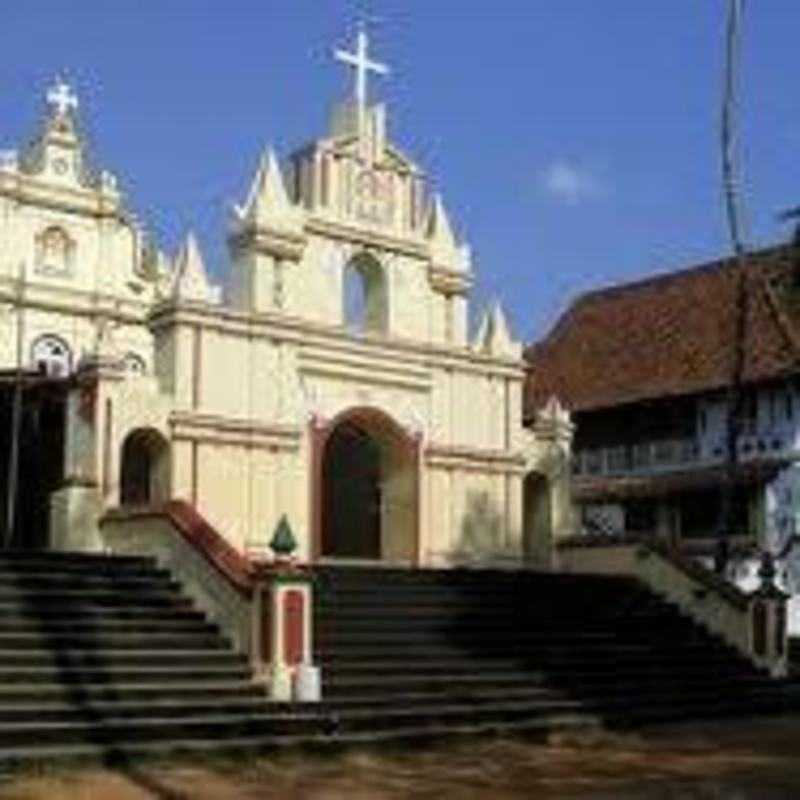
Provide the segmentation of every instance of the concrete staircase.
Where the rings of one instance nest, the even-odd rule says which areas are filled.
[[[631,726],[651,722],[782,711],[794,704],[791,682],[773,682],[631,579],[478,571],[423,571],[326,567],[317,570],[316,657],[323,670],[323,704],[302,707],[267,704],[263,691],[253,685],[248,665],[180,591],[169,575],[148,559],[68,554],[0,552],[0,770],[22,761],[85,757],[116,765],[131,763],[141,755],[268,749],[285,745],[415,739],[491,731],[538,731],[599,725]]]
[[[323,693],[337,733],[343,737],[394,738],[489,730],[547,730],[597,725],[627,727],[648,723],[783,711],[792,698],[787,682],[775,682],[754,669],[732,649],[704,631],[633,579],[482,571],[421,571],[329,567],[320,571],[317,604],[317,658],[323,669]]]
[[[115,764],[142,754],[263,747],[289,742],[319,732],[322,725],[317,711],[268,705],[263,692],[252,685],[249,666],[180,591],[167,574],[146,559],[51,553],[0,553],[0,766],[19,760],[85,756]]]

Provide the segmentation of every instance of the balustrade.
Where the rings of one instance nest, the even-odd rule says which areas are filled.
[[[692,464],[716,464],[724,462],[727,450],[723,436],[711,442],[690,438],[667,439],[601,448],[587,448],[575,453],[573,461],[573,473],[578,476],[615,475],[645,473],[674,470]],[[738,438],[738,456],[745,461],[795,450],[797,437],[794,429],[775,427],[759,430],[749,425]]]

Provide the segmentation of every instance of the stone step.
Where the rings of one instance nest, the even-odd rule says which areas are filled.
[[[9,556],[8,551],[0,551],[0,573],[20,576],[46,573],[63,577],[64,581],[92,576],[112,576],[120,578],[151,577],[159,577],[165,574],[164,570],[157,566],[155,560],[133,557],[120,560],[113,556],[104,556],[68,557],[72,554],[57,554],[60,558],[53,558],[43,553],[19,554],[15,557]]]
[[[614,576],[602,574],[572,574],[547,571],[473,568],[443,568],[439,569],[398,567],[394,568],[371,568],[363,566],[346,567],[342,566],[320,566],[315,569],[318,585],[337,587],[347,586],[402,585],[416,586],[430,584],[442,586],[459,585],[477,586],[514,584],[530,587],[532,591],[552,589],[567,590],[576,587],[596,593],[603,591],[624,594],[633,591],[642,591],[642,584],[630,576]]]
[[[170,696],[163,698],[151,698],[147,704],[135,701],[85,700],[71,702],[64,696],[59,701],[9,704],[0,704],[0,724],[31,722],[89,722],[106,719],[118,720],[175,717],[187,718],[208,715],[255,715],[275,712],[264,693],[252,692],[248,695],[231,696],[213,694],[194,698],[183,698]]]
[[[676,649],[669,649],[659,653],[647,650],[630,652],[549,652],[544,649],[531,655],[506,651],[484,652],[479,649],[473,650],[462,649],[453,653],[410,654],[406,656],[377,655],[370,659],[345,655],[330,660],[326,654],[320,655],[332,671],[339,673],[346,671],[378,669],[384,671],[415,669],[425,669],[434,665],[439,666],[456,665],[466,667],[494,668],[503,663],[519,665],[532,669],[549,669],[560,664],[566,670],[577,668],[591,668],[602,671],[611,669],[628,671],[649,670],[712,670],[721,665],[741,671],[741,664],[725,649],[710,652],[699,659],[696,654],[688,654]]]
[[[650,692],[646,694],[608,698],[600,702],[590,703],[563,699],[499,700],[483,703],[430,701],[422,703],[397,704],[380,708],[362,707],[337,711],[336,718],[338,730],[372,729],[397,725],[429,723],[455,719],[473,722],[489,721],[512,722],[569,713],[589,715],[598,722],[609,718],[618,724],[628,720],[665,719],[692,716],[698,707],[705,709],[710,715],[734,711],[738,705],[734,696],[714,696],[704,692],[695,691],[684,694]],[[778,696],[766,694],[759,696],[753,695],[745,698],[757,707],[774,707],[779,700]]]
[[[331,692],[323,694],[322,703],[326,710],[339,710],[349,708],[376,708],[387,706],[437,702],[475,702],[498,701],[516,699],[527,701],[540,700],[544,701],[570,699],[567,694],[551,687],[530,685],[514,686],[495,686],[478,684],[460,689],[445,683],[440,683],[428,687],[426,691],[397,688],[378,693],[352,694],[338,694]]]
[[[546,594],[521,587],[511,589],[500,587],[479,587],[474,589],[467,587],[419,587],[397,588],[376,586],[332,590],[318,589],[318,595],[326,605],[328,601],[343,602],[368,602],[378,596],[388,601],[421,602],[436,602],[440,601],[473,603],[482,600],[489,604],[512,604],[529,609],[531,613],[551,611],[550,605],[546,600]],[[641,608],[665,609],[670,607],[668,600],[647,593],[637,592],[627,597],[614,596],[602,597],[579,596],[572,598],[560,596],[559,601],[562,606],[558,611],[573,614],[612,611],[617,609],[631,611]]]
[[[672,674],[657,669],[649,673],[621,671],[613,672],[582,671],[560,676],[548,672],[519,669],[509,669],[501,671],[479,672],[470,669],[415,672],[352,672],[344,673],[327,671],[322,674],[323,696],[329,699],[345,695],[385,693],[395,691],[438,691],[447,687],[457,692],[488,689],[493,691],[508,688],[531,688],[538,687],[573,693],[579,689],[583,696],[596,697],[598,692],[611,696],[621,691],[629,692],[637,687],[661,686],[682,689],[692,685],[715,691],[756,687],[771,683],[770,679],[761,676],[741,675],[734,671],[727,674],[710,674],[699,668],[690,673]]]
[[[377,729],[365,731],[281,736],[273,735],[215,738],[176,738],[166,741],[95,743],[0,747],[0,763],[9,768],[19,765],[41,764],[50,767],[59,762],[67,763],[82,760],[100,761],[106,766],[129,765],[131,760],[146,756],[244,754],[272,753],[280,749],[303,747],[308,748],[332,748],[336,750],[346,747],[385,742],[414,743],[433,740],[441,742],[450,739],[479,736],[501,732],[531,734],[538,731],[547,736],[553,731],[596,726],[596,720],[590,717],[575,715],[556,715],[513,723],[426,725],[418,727],[393,726],[389,729]]]
[[[339,643],[326,646],[324,642],[318,642],[317,660],[333,667],[359,662],[366,664],[391,660],[400,665],[410,661],[444,660],[459,657],[478,662],[484,659],[489,665],[499,659],[524,660],[534,664],[558,662],[571,663],[592,660],[598,663],[626,659],[633,663],[648,661],[663,663],[700,658],[707,664],[722,660],[729,663],[734,654],[730,647],[718,641],[688,643],[675,647],[667,647],[662,644],[650,642],[630,643],[595,643],[572,646],[566,643],[553,644],[539,641],[525,642],[511,640],[500,642],[442,640],[433,644],[413,642],[396,645],[349,646]]]
[[[581,631],[577,632],[526,630],[516,632],[490,628],[469,632],[428,629],[391,628],[386,630],[364,631],[332,631],[324,627],[316,627],[314,641],[319,651],[337,649],[361,648],[365,647],[387,649],[429,648],[438,645],[468,649],[477,647],[491,649],[504,647],[517,649],[521,647],[566,647],[572,649],[591,648],[595,646],[611,647],[617,644],[649,645],[658,649],[675,645],[701,648],[712,645],[726,647],[701,630],[694,630],[683,636],[659,639],[655,644],[646,631],[634,632],[624,638],[613,630]]]
[[[83,668],[98,670],[108,667],[118,668],[146,666],[147,668],[192,666],[203,667],[235,667],[246,663],[245,657],[223,648],[201,649],[130,649],[115,650],[104,648],[67,649],[63,648],[41,648],[33,650],[0,650],[0,670],[15,668],[20,669],[56,667],[74,670]]]
[[[112,747],[117,743],[152,741],[168,741],[172,739],[195,738],[297,735],[317,733],[324,719],[316,712],[305,711],[269,713],[265,712],[249,714],[218,713],[199,716],[157,716],[141,719],[119,719],[109,718],[60,722],[27,722],[5,723],[0,729],[0,747],[39,746],[50,744],[94,743]]]
[[[0,633],[0,653],[15,650],[26,651],[49,650],[84,650],[96,653],[99,649],[121,650],[164,649],[182,650],[229,649],[229,643],[213,628],[204,628],[198,631],[192,630],[187,631],[158,628],[146,631],[131,629],[116,630],[112,628],[78,630],[68,625],[60,629],[37,630],[34,625],[32,630],[11,633],[4,627]]]
[[[7,564],[14,565],[24,565],[33,563],[49,565],[52,567],[65,568],[70,565],[77,566],[85,566],[93,569],[106,568],[116,571],[131,567],[154,568],[156,560],[145,556],[110,555],[97,553],[88,553],[66,552],[49,550],[45,551],[17,550],[2,550],[0,554],[0,568]]]
[[[278,749],[296,747],[339,748],[386,742],[417,744],[422,741],[436,741],[440,743],[453,739],[478,737],[500,733],[548,736],[554,732],[575,729],[596,729],[601,723],[595,714],[551,714],[511,721],[507,719],[465,722],[452,719],[447,722],[426,722],[420,725],[393,724],[387,727],[375,725],[362,730],[350,731],[339,729],[329,721],[323,732],[294,735],[231,736],[206,738],[185,736],[164,740],[94,742],[28,746],[13,745],[0,748],[0,764],[7,766],[37,763],[52,765],[58,761],[99,760],[110,766],[130,763],[131,759],[152,755],[256,754],[273,752]],[[623,727],[675,720],[688,713],[690,719],[741,713],[741,707],[718,704],[694,704],[678,710],[673,707],[661,707],[615,720],[613,724]],[[767,704],[761,711],[774,711],[774,706]]]
[[[51,624],[100,625],[124,623],[137,624],[145,623],[184,624],[206,624],[205,615],[200,611],[194,608],[188,599],[169,607],[156,607],[149,605],[105,606],[88,606],[73,607],[60,605],[31,608],[29,604],[14,602],[0,602],[0,629],[5,629],[9,626],[23,624],[45,628]]]
[[[88,591],[141,592],[176,592],[180,586],[166,574],[145,572],[132,575],[119,575],[115,574],[99,575],[88,573],[77,575],[72,575],[61,573],[27,572],[19,573],[0,570],[0,590],[12,589],[29,593],[41,590],[52,591]]]
[[[24,603],[34,611],[39,607],[47,607],[57,603],[70,608],[83,605],[94,606],[114,606],[132,604],[140,606],[161,605],[169,605],[177,601],[184,601],[178,591],[178,584],[173,584],[166,588],[159,587],[145,588],[134,591],[119,591],[112,587],[101,589],[84,589],[79,586],[73,587],[72,585],[27,591],[23,588],[5,584],[0,586],[0,603]]]
[[[390,631],[401,631],[406,624],[420,629],[431,625],[438,630],[458,629],[474,627],[501,632],[529,632],[558,633],[566,631],[580,633],[605,632],[616,631],[625,635],[628,631],[652,631],[652,625],[659,625],[669,632],[694,629],[691,621],[671,614],[630,615],[626,617],[591,618],[584,616],[579,619],[539,619],[526,617],[523,612],[512,608],[496,609],[487,608],[461,609],[414,605],[406,607],[381,607],[381,612],[366,613],[369,606],[338,607],[336,612],[317,613],[314,618],[316,627],[343,633],[374,630],[378,628],[385,628]]]
[[[583,708],[579,702],[568,700],[536,700],[530,701],[514,700],[513,702],[503,701],[491,701],[481,704],[470,702],[429,702],[421,704],[392,705],[379,708],[350,708],[337,711],[331,718],[338,731],[372,730],[396,726],[430,724],[453,720],[476,723],[488,721],[512,722],[572,713],[591,718],[595,722],[599,722],[599,718]]]
[[[125,666],[53,665],[30,667],[22,669],[16,666],[0,666],[0,685],[5,684],[9,685],[30,683],[49,684],[53,683],[73,686],[78,685],[83,687],[94,684],[110,685],[136,683],[162,683],[166,682],[185,683],[194,679],[201,681],[210,681],[243,680],[250,677],[250,669],[239,663],[234,665],[224,664],[213,666],[153,666],[147,665]]]
[[[565,691],[550,687],[476,685],[462,688],[445,683],[429,686],[427,691],[387,690],[381,693],[354,694],[338,695],[328,692],[323,700],[324,710],[336,712],[349,709],[364,711],[389,707],[434,706],[441,703],[475,704],[511,702],[534,703],[573,703],[587,711],[606,710],[615,706],[624,709],[632,704],[672,703],[694,698],[709,696],[708,685],[681,684],[672,688],[668,686],[634,687],[628,691],[618,691],[593,698],[577,699]],[[781,698],[794,707],[800,707],[800,691],[793,694],[771,681],[751,684],[739,682],[733,685],[741,698]]]
[[[0,707],[10,708],[16,705],[30,705],[47,702],[72,704],[77,703],[129,702],[139,703],[144,707],[161,701],[202,700],[212,697],[222,700],[229,698],[233,700],[255,696],[263,698],[264,688],[254,685],[247,675],[246,679],[215,675],[215,680],[199,679],[193,675],[184,681],[173,681],[169,683],[150,683],[124,682],[87,684],[31,683],[4,684],[0,688]]]

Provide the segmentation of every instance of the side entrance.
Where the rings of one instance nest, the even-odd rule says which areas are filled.
[[[49,541],[50,494],[60,486],[64,478],[64,442],[67,381],[36,373],[22,373],[19,415],[14,414],[17,373],[0,373],[0,530],[2,534],[0,545],[4,549],[27,550],[47,549]],[[15,425],[17,430],[15,454],[14,433]]]

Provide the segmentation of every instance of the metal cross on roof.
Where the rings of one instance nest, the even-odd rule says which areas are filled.
[[[335,49],[334,58],[338,61],[354,68],[356,73],[355,96],[360,121],[363,123],[368,99],[367,94],[367,84],[369,73],[386,76],[390,70],[386,65],[370,60],[368,52],[369,48],[369,41],[365,26],[362,22],[358,30],[356,44],[356,52],[352,53],[341,49]]]
[[[54,108],[58,116],[65,116],[67,112],[78,108],[78,98],[70,87],[61,77],[57,77],[55,83],[48,91],[46,96],[47,102],[50,106]]]

